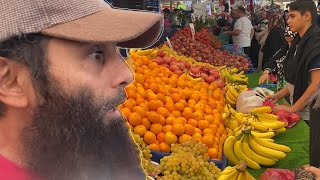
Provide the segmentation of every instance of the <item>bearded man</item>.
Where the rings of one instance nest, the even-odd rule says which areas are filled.
[[[102,0],[65,0],[53,1],[39,0],[7,1],[1,1],[0,12],[0,158],[0,179],[17,180],[80,180],[125,179],[145,179],[146,175],[141,168],[139,154],[131,140],[126,123],[117,107],[126,100],[125,88],[133,81],[133,74],[118,52],[117,47],[135,48],[151,46],[158,39],[163,23],[162,15],[155,13],[114,9],[107,3]]]

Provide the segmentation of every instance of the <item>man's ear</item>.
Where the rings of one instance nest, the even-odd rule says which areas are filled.
[[[310,11],[306,11],[303,16],[304,20],[308,22],[310,21],[312,24],[312,15]]]
[[[28,81],[28,74],[26,68],[24,68],[22,64],[19,64],[13,61],[6,58],[0,57],[0,102],[4,103],[7,106],[9,106],[17,108],[23,108],[27,107],[29,102],[28,101],[27,92],[28,86],[32,85]]]

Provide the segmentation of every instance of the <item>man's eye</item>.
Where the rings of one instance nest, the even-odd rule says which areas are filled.
[[[99,62],[100,63],[104,63],[105,58],[104,53],[102,50],[96,50],[92,51],[88,56],[90,56],[88,57],[94,60]]]

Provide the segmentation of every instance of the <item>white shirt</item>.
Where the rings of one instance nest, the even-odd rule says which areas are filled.
[[[251,40],[250,33],[251,35],[251,30],[253,27],[250,20],[245,16],[246,17],[242,17],[237,20],[234,27],[234,30],[237,29],[241,30],[240,34],[237,36],[233,35],[232,37],[233,39],[233,43],[237,45],[239,47],[250,47],[251,45]]]

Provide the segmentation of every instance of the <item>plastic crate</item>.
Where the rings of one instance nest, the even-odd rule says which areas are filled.
[[[152,154],[151,160],[155,162],[160,163],[160,160],[165,156],[169,156],[170,154],[171,153],[166,153],[158,151],[151,150],[151,154]],[[209,160],[209,162],[214,162],[217,167],[222,170],[224,170],[226,168],[227,164],[227,159],[223,153],[222,160]]]

